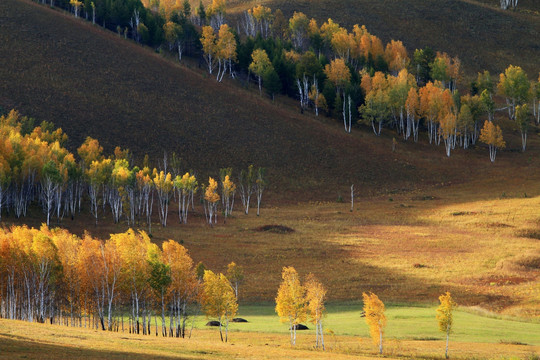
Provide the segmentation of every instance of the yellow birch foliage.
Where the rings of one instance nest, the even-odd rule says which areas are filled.
[[[203,51],[205,55],[208,55],[215,56],[216,52],[217,52],[216,37],[213,28],[210,26],[204,26],[202,29],[202,34],[200,39]]]
[[[315,324],[319,323],[325,315],[325,302],[327,290],[324,286],[314,275],[310,273],[307,277],[306,284],[305,283],[306,291],[306,295],[307,307],[310,314],[311,322]]]
[[[276,312],[279,316],[281,322],[288,322],[292,325],[297,325],[306,320],[307,312],[305,301],[305,290],[300,281],[299,276],[294,267],[284,267],[282,273],[282,282],[278,290],[276,301]]]
[[[234,36],[227,24],[223,24],[220,28],[218,34],[218,38],[216,46],[217,56],[218,58],[223,59],[235,61],[237,56],[236,51],[237,44]]]
[[[210,176],[208,186],[206,187],[205,196],[205,200],[211,203],[215,203],[219,201],[220,200],[220,196],[217,192],[218,183],[211,177]]]
[[[484,143],[501,149],[505,147],[505,142],[503,139],[502,131],[500,127],[492,122],[486,120],[482,129],[479,137],[480,141]]]
[[[337,58],[339,59],[332,60],[331,63],[326,65],[324,71],[329,80],[333,83],[336,88],[340,89],[344,87],[349,83],[351,78],[351,74],[349,69],[345,63],[344,59]]]
[[[369,328],[371,337],[372,337],[374,343],[380,346],[381,333],[384,334],[384,330],[387,321],[386,317],[384,313],[385,309],[384,303],[380,300],[376,294],[372,293],[367,294],[363,292],[364,311],[366,322]]]
[[[215,317],[222,323],[226,320],[231,321],[237,313],[238,305],[234,291],[228,279],[222,274],[216,274],[209,270],[205,270],[203,279],[204,281],[202,296],[201,300],[203,309],[207,317]]]
[[[387,44],[384,56],[390,70],[397,72],[407,68],[410,61],[405,47],[401,41],[390,40],[392,41]]]
[[[79,156],[87,167],[94,161],[101,161],[103,158],[103,149],[97,140],[90,137],[87,137],[82,145],[77,150]]]
[[[436,318],[438,321],[440,331],[445,333],[449,333],[452,331],[453,321],[453,311],[457,306],[457,305],[452,298],[450,292],[445,292],[447,293],[440,296],[439,297],[440,304],[436,311],[437,313]]]

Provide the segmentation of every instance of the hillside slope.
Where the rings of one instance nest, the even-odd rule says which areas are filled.
[[[233,84],[218,84],[201,71],[196,71],[173,63],[150,51],[91,24],[25,0],[3,0],[0,4],[0,105],[6,109],[15,108],[40,120],[52,121],[70,135],[69,146],[73,151],[88,136],[97,137],[109,153],[117,145],[130,148],[139,160],[148,153],[156,164],[165,151],[176,151],[184,161],[184,169],[195,169],[202,175],[217,175],[218,168],[232,166],[237,169],[251,163],[268,168],[273,191],[300,191],[309,198],[334,197],[352,183],[357,183],[360,194],[415,187],[419,183],[426,184],[461,179],[486,172],[489,167],[485,150],[456,151],[451,159],[445,159],[442,149],[424,144],[400,144],[396,153],[391,152],[391,134],[378,138],[366,132],[355,131],[353,135],[346,135],[339,124],[299,114],[296,109],[259,97],[258,92],[244,90]],[[506,164],[519,164],[519,154],[512,154]],[[294,202],[301,197],[286,196]],[[318,196],[308,195],[315,191]]]
[[[286,17],[292,15],[292,11],[301,11],[310,17],[315,17],[320,25],[330,17],[341,25],[351,29],[354,24],[364,24],[370,32],[380,37],[385,42],[395,39],[402,40],[409,51],[427,46],[439,51],[444,51],[453,56],[459,56],[463,63],[466,72],[470,75],[486,69],[493,73],[500,73],[510,64],[522,66],[529,74],[538,76],[540,69],[540,44],[538,40],[540,36],[540,16],[510,11],[504,11],[492,6],[469,0],[339,0],[297,0],[293,2],[285,0],[268,0],[264,2],[273,9],[282,9]]]

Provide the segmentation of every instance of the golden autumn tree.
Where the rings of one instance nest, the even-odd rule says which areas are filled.
[[[179,216],[180,222],[186,224],[187,222],[189,205],[193,198],[194,194],[197,189],[198,183],[195,176],[187,172],[182,176],[178,175],[174,180],[173,184],[175,189],[177,190],[178,196]]]
[[[486,120],[482,129],[479,137],[480,141],[488,145],[489,150],[489,154],[491,162],[495,161],[497,149],[505,147],[505,142],[503,139],[502,131],[500,127],[492,122]]]
[[[186,324],[190,315],[189,310],[189,305],[195,301],[198,294],[198,282],[192,260],[188,253],[187,249],[173,240],[168,240],[162,244],[162,261],[169,267],[171,283],[169,287],[168,299],[170,303],[169,310],[169,336],[185,337]]]
[[[166,227],[167,222],[169,201],[173,192],[173,182],[172,175],[169,173],[166,174],[162,171],[155,175],[153,180],[156,191],[158,196],[159,212],[160,219],[162,227]]]
[[[227,271],[226,275],[232,286],[235,292],[235,295],[238,299],[238,289],[239,285],[244,279],[244,270],[242,266],[237,264],[233,261],[233,262],[229,263],[227,267]]]
[[[371,336],[374,342],[379,348],[379,354],[382,354],[383,350],[383,339],[384,329],[386,325],[387,320],[385,314],[384,315],[385,309],[384,303],[380,300],[376,294],[372,293],[367,294],[363,292],[363,301],[364,303],[363,312],[365,316],[366,322],[369,328]]]
[[[214,30],[211,26],[203,26],[200,40],[202,47],[204,58],[207,63],[209,74],[211,74],[216,66],[216,60],[217,62],[216,55],[218,50],[216,42],[216,38]]]
[[[407,129],[405,133],[405,139],[408,139],[412,133],[414,142],[417,142],[418,140],[419,120],[420,122],[419,109],[419,97],[417,89],[410,87],[405,106],[407,118]]]
[[[316,349],[320,346],[325,350],[323,326],[322,320],[325,315],[325,303],[327,290],[324,286],[311,272],[307,277],[305,285],[306,291],[307,308],[310,314],[311,322],[316,326]]]
[[[446,153],[447,157],[450,157],[451,150],[455,147],[456,138],[457,134],[457,118],[455,114],[451,112],[447,112],[445,116],[440,119],[439,132],[442,135],[445,146]]]
[[[437,313],[436,317],[438,322],[439,328],[440,331],[446,333],[446,339],[445,358],[449,359],[448,358],[449,342],[449,335],[452,331],[453,323],[453,311],[457,306],[457,305],[452,298],[450,292],[447,292],[439,297],[440,304],[437,309]]]
[[[350,110],[349,113],[349,124],[347,124],[346,99],[346,88],[349,84],[351,79],[351,74],[349,69],[345,62],[345,60],[341,58],[336,59],[331,61],[331,63],[326,65],[324,71],[329,81],[335,86],[338,98],[341,94],[343,97],[343,118],[345,130],[346,132],[350,132],[351,128]]]
[[[388,64],[389,70],[395,74],[399,73],[402,70],[407,68],[410,62],[410,60],[407,54],[407,50],[401,41],[392,40],[387,44],[384,55],[385,60]]]
[[[219,29],[218,35],[218,39],[216,45],[217,49],[216,56],[218,60],[218,71],[217,80],[221,82],[225,73],[229,70],[230,75],[234,78],[234,74],[232,70],[232,64],[234,60],[235,62],[237,57],[236,50],[237,45],[234,35],[227,24],[223,24]]]
[[[205,214],[207,220],[210,225],[217,223],[217,206],[219,202],[220,198],[219,194],[217,193],[217,189],[218,185],[217,181],[210,177],[208,185],[206,186],[204,198],[205,204]]]
[[[202,297],[202,303],[203,309],[207,317],[213,317],[218,319],[219,323],[219,328],[221,340],[227,342],[228,338],[228,327],[229,323],[236,315],[238,308],[237,300],[232,287],[226,276],[222,274],[216,274],[209,270],[204,271],[204,277]],[[222,328],[223,322],[225,325],[225,339],[223,339]]]
[[[142,326],[143,334],[147,334],[147,329],[146,324],[148,311],[147,307],[150,293],[150,287],[147,280],[150,276],[151,270],[150,261],[159,250],[157,245],[153,244],[147,234],[143,231],[136,232],[130,228],[126,233],[112,234],[106,245],[106,249],[114,249],[118,255],[122,264],[120,276],[120,280],[126,293],[131,294],[132,313],[133,315],[132,332],[140,334],[140,315],[142,315]]]
[[[233,209],[234,201],[234,197],[236,190],[236,186],[231,179],[229,174],[226,174],[222,181],[222,197],[224,208],[224,212],[225,222],[227,217],[231,215]]]
[[[282,273],[282,282],[278,290],[276,298],[276,312],[279,316],[281,322],[289,324],[291,339],[291,345],[295,345],[296,341],[296,329],[298,325],[306,320],[307,312],[305,294],[305,287],[301,284],[299,276],[294,267],[284,267]]]

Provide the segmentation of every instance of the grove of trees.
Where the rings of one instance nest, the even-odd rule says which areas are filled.
[[[210,177],[208,184],[200,184],[191,170],[182,174],[178,157],[174,153],[170,162],[165,155],[159,170],[150,166],[146,157],[141,167],[133,165],[132,154],[126,149],[116,148],[113,156],[106,157],[98,141],[89,137],[77,150],[77,156],[70,152],[64,146],[68,136],[59,129],[54,129],[52,124],[44,122],[35,128],[33,124],[34,120],[11,110],[9,114],[0,117],[0,201],[0,221],[3,212],[17,217],[26,216],[29,205],[36,204],[42,207],[48,226],[55,217],[58,223],[66,216],[73,217],[84,209],[87,194],[89,209],[95,223],[109,211],[115,224],[124,219],[129,227],[145,222],[151,232],[152,217],[156,206],[161,226],[167,225],[170,204],[173,200],[178,204],[180,224],[187,224],[189,208],[195,209],[195,196],[200,189],[203,193],[208,224],[217,223],[220,196],[218,182]],[[252,193],[256,194],[258,216],[266,181],[264,169],[251,167],[239,173],[238,182],[245,214],[248,214]],[[223,212],[226,219],[232,213],[237,186],[233,181],[232,169],[227,169],[228,174],[220,179]]]

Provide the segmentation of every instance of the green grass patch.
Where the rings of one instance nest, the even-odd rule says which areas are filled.
[[[519,343],[535,345],[540,345],[540,324],[510,318],[494,317],[462,310],[454,311],[454,330],[450,340],[464,342],[501,343]],[[388,320],[385,336],[389,338],[408,340],[426,339],[435,340],[444,340],[444,334],[439,331],[435,316],[436,312],[436,306],[399,305],[387,305],[386,315]],[[360,315],[362,308],[362,304],[330,304],[327,308],[328,314],[324,321],[325,329],[331,330],[337,335],[345,335],[363,337],[369,337],[369,331],[364,319]],[[288,325],[280,323],[279,319],[274,310],[274,306],[270,304],[264,305],[240,305],[238,316],[248,320],[248,323],[230,323],[230,331],[236,331],[283,333],[288,333]],[[208,328],[204,325],[207,321],[203,315],[196,319],[195,328]],[[306,323],[311,330],[302,331],[302,333],[315,335],[312,324]]]

